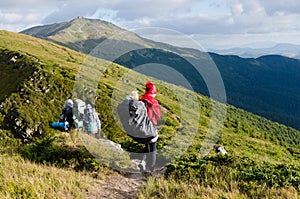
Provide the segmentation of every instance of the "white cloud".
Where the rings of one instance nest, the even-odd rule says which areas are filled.
[[[287,14],[299,14],[300,6],[300,1],[298,0],[288,0],[290,1],[282,0],[277,0],[273,1],[267,0],[260,0],[260,1],[262,5],[265,9],[268,14],[269,15],[271,16],[281,12]]]
[[[37,24],[46,24],[65,21],[81,16],[106,20],[127,29],[147,27],[159,27],[172,29],[188,35],[209,35],[217,37],[222,37],[232,41],[235,37],[243,38],[242,35],[256,35],[262,38],[275,33],[279,35],[294,32],[300,32],[300,23],[298,23],[300,16],[300,1],[296,0],[289,0],[288,2],[283,0],[253,0],[249,1],[241,0],[139,0],[141,1],[131,0],[126,1],[120,0],[86,0],[82,2],[81,0],[55,0],[51,1],[39,0],[12,0],[0,2],[0,27],[15,31],[19,31],[27,27]],[[299,38],[295,42],[300,43]],[[250,37],[254,39],[258,37]]]
[[[23,17],[22,15],[15,13],[0,13],[0,19],[2,22],[3,23],[14,24],[19,22]]]
[[[231,6],[231,11],[234,16],[237,16],[241,15],[244,11],[243,5],[241,3],[237,3]]]
[[[23,29],[28,28],[28,26],[33,25],[40,24],[41,22],[41,15],[40,17],[39,13],[30,13],[12,12],[0,12],[0,22],[1,29],[4,29],[13,31],[17,32]]]
[[[95,13],[92,13],[92,15],[86,17],[95,19],[100,18],[106,21],[112,21],[116,19],[117,17],[117,15],[118,11],[110,9],[108,9],[98,8]]]

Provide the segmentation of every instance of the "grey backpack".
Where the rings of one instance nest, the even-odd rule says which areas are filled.
[[[119,117],[126,134],[133,138],[136,141],[140,143],[146,143],[150,141],[152,139],[157,136],[157,132],[156,128],[153,124],[149,118],[147,114],[147,110],[143,102],[134,99],[130,97],[128,97],[118,105],[117,110]]]

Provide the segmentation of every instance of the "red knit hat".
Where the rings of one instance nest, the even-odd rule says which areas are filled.
[[[151,81],[147,81],[145,87],[146,85],[146,93],[149,94],[157,94],[157,91],[155,86]]]

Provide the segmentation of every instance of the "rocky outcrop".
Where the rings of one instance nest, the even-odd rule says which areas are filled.
[[[23,141],[26,141],[34,136],[42,135],[43,133],[42,129],[41,129],[39,124],[30,124],[30,122],[20,116],[20,115],[16,109],[14,109],[7,115],[6,116],[4,120],[5,127],[10,130],[15,134],[15,136],[23,139]]]

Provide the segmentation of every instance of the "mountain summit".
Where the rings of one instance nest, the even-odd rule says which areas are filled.
[[[66,22],[51,24],[43,26],[39,26],[30,28],[23,31],[21,33],[37,37],[58,43],[64,45],[80,52],[88,53],[92,50],[98,45],[102,42],[107,39],[113,38],[115,40],[125,40],[121,35],[126,34],[126,41],[132,43],[147,43],[134,33],[121,28],[109,22],[97,19],[90,19],[79,17],[70,21]]]

